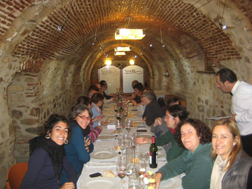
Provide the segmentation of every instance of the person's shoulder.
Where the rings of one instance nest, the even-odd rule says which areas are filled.
[[[205,143],[207,144],[202,144],[202,145],[201,149],[197,152],[197,157],[201,157],[199,158],[205,157],[207,159],[211,159],[210,156],[211,151],[212,147],[212,143]]]
[[[45,149],[41,148],[36,148],[33,152],[31,156],[36,156],[43,157],[48,155],[48,153]]]
[[[239,86],[238,84],[237,91],[240,92],[247,92],[248,91],[252,92],[252,85],[243,81],[239,81]]]

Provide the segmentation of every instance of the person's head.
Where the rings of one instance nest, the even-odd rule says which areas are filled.
[[[155,99],[156,99],[156,96],[154,92],[152,91],[154,90],[149,90],[151,89],[147,90],[143,90],[145,91],[142,93],[141,101],[146,105],[147,105]]]
[[[70,136],[71,132],[71,129],[69,120],[64,116],[63,116],[56,114],[52,114],[45,123],[44,126],[44,131],[43,136],[49,136],[55,143],[59,145],[63,145]]]
[[[179,105],[174,105],[170,107],[167,107],[166,111],[165,120],[167,127],[175,129],[181,121],[183,121],[187,119],[189,114],[189,113],[183,106]]]
[[[99,92],[102,92],[101,84],[100,83],[96,83],[96,85],[99,89]]]
[[[227,160],[225,159],[229,158],[229,164],[226,165],[229,166],[224,168],[229,169],[232,165],[236,156],[238,153],[242,148],[240,133],[236,123],[233,120],[229,119],[222,119],[215,122],[212,128],[212,151],[211,156],[215,159],[218,154],[222,159],[223,160]]]
[[[91,100],[91,101],[99,107],[102,106],[104,99],[104,95],[100,93],[96,93],[92,95]]]
[[[89,91],[93,90],[99,92],[99,87],[95,85],[91,85],[88,90]]]
[[[77,121],[77,122],[82,129],[86,129],[86,128],[90,122],[92,115],[92,111],[85,105],[81,104],[77,104],[73,109],[71,113],[69,115],[69,119],[73,121],[73,120]]]
[[[178,125],[175,136],[175,138],[179,146],[186,148],[186,149],[191,151],[191,153],[195,153],[194,152],[200,144],[203,144],[210,143],[212,135],[210,130],[204,123],[197,119],[193,119],[189,118],[182,122]]]
[[[181,104],[181,103],[180,99],[176,98],[173,98],[169,100],[167,104],[168,107],[172,106],[176,104],[182,105]]]
[[[231,92],[231,91],[237,80],[236,74],[231,70],[227,68],[224,68],[220,70],[216,73],[216,78],[217,88],[219,88],[223,93],[227,93]]]
[[[140,93],[141,95],[144,89],[143,85],[141,84],[143,83],[138,83],[133,86],[133,87],[135,95],[138,95],[139,97]]]
[[[133,80],[132,83],[132,88],[138,83],[140,83],[136,80]]]
[[[107,87],[107,82],[104,80],[102,80],[98,83],[100,84],[103,91],[107,89],[108,85]]]
[[[88,90],[88,97],[91,98],[94,93],[98,93],[99,92],[99,88],[95,85],[91,85]]]
[[[80,96],[77,100],[77,104],[82,104],[88,106],[90,108],[92,108],[91,104],[92,102],[90,98],[86,96]]]

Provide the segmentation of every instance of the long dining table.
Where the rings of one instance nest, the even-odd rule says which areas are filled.
[[[103,112],[104,118],[102,119],[107,121],[109,125],[103,126],[102,125],[103,129],[98,138],[94,143],[94,151],[90,154],[91,158],[89,162],[84,165],[82,172],[77,182],[77,189],[117,189],[120,185],[120,179],[116,173],[116,165],[118,157],[118,150],[114,149],[117,144],[117,139],[119,134],[115,132],[116,128],[115,125],[116,119],[114,115],[115,114],[114,109],[115,103],[111,101],[103,105]],[[137,137],[150,137],[154,134],[150,132],[150,128],[146,125],[141,116],[134,106],[129,105],[129,112],[127,118],[132,119],[135,127],[131,127],[130,133],[137,133]],[[159,189],[181,189],[181,175],[161,182]],[[153,171],[154,173],[161,167],[167,163],[166,158],[166,154],[164,149],[159,147],[158,156],[158,167],[152,170],[148,165],[146,171]],[[97,173],[103,173],[108,170],[113,172],[116,177],[112,178],[102,177],[103,176],[91,178],[90,175]],[[140,146],[136,145],[136,151],[140,153],[148,153],[150,144],[145,144]],[[128,189],[128,179],[126,176],[123,180],[123,188]],[[128,133],[125,128],[122,129],[122,133]],[[142,184],[141,188],[147,188],[147,185],[145,186]],[[141,130],[145,130],[145,132],[141,132]],[[122,125],[125,123],[121,123]]]

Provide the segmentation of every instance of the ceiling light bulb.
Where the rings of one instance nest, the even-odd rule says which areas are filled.
[[[57,28],[60,32],[62,30],[62,26],[57,26]]]
[[[154,45],[150,44],[150,48],[151,47]]]
[[[130,65],[134,65],[135,60],[134,62],[134,60],[131,60],[129,61]]]

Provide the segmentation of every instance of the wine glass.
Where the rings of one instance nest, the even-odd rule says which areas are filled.
[[[128,130],[128,134],[130,132],[132,125],[132,121],[133,123],[132,119],[127,119],[126,122],[126,127],[125,125],[127,132]]]
[[[121,180],[120,189],[123,189],[122,185],[122,181],[123,179],[126,175],[126,157],[123,155],[119,155],[116,167],[117,174],[118,176]]]
[[[117,131],[121,131],[122,127],[119,119],[118,121],[117,119],[116,124],[116,129]]]
[[[118,111],[118,106],[114,106],[114,110],[116,114]]]
[[[119,110],[117,113],[116,111],[116,119],[120,121],[122,117],[121,113],[120,112]]]

